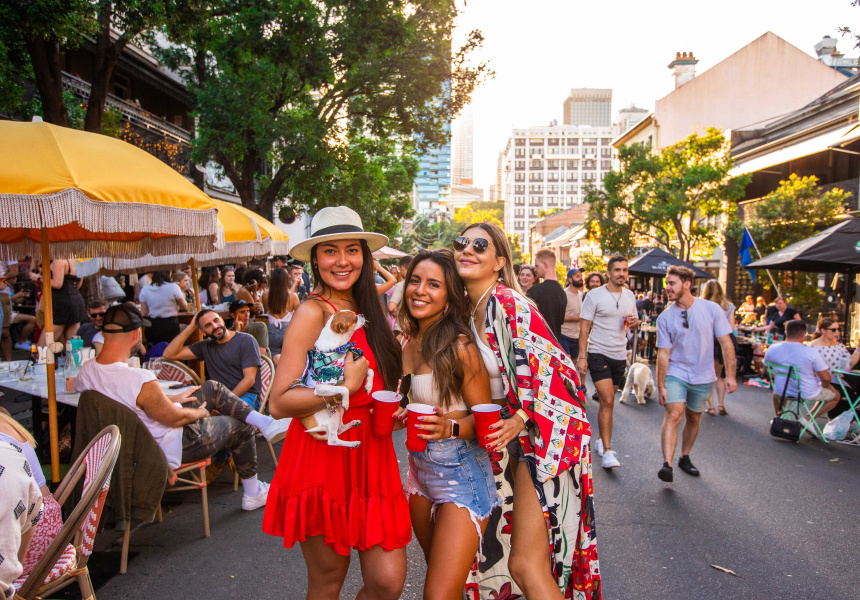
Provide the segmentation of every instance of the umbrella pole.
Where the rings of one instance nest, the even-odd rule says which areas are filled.
[[[56,392],[54,354],[53,348],[54,344],[52,301],[52,291],[50,277],[50,258],[48,242],[48,229],[43,227],[40,231],[40,240],[42,260],[43,286],[42,302],[44,302],[46,351],[46,363],[48,394],[50,451],[51,463],[51,481],[56,484],[60,481]],[[39,419],[40,415],[33,414],[33,419]],[[46,281],[45,274],[49,275]]]
[[[196,308],[197,312],[201,311],[199,286],[196,267],[194,259],[190,257],[189,263],[191,270],[191,276],[193,284],[193,288]]]

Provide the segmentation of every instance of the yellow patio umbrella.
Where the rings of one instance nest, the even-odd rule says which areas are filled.
[[[181,268],[190,262],[192,269],[192,278],[199,311],[199,292],[196,275],[196,266],[223,265],[234,261],[255,259],[273,255],[286,255],[289,251],[289,236],[271,222],[250,210],[238,204],[218,200],[214,200],[219,211],[218,218],[221,231],[219,237],[223,237],[224,243],[222,248],[206,254],[196,254],[188,253],[159,256],[146,255],[134,258],[105,258],[100,260],[101,272],[106,274],[135,272],[153,268],[168,269]]]
[[[150,154],[121,140],[43,123],[0,122],[0,257],[9,260],[40,253],[46,269],[51,257],[70,258],[76,256],[133,256],[146,253],[157,255],[185,252],[209,252],[217,247],[217,208],[212,200],[177,172]],[[54,354],[63,346],[54,342],[51,285],[43,285],[43,300],[45,307],[45,331],[48,348],[47,373],[52,472],[53,482],[59,481],[54,364]]]

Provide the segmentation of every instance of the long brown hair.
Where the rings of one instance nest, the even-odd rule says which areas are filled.
[[[365,240],[359,240],[362,251],[363,260],[362,269],[358,279],[352,289],[357,311],[365,317],[366,323],[365,329],[368,342],[377,364],[377,371],[382,373],[384,389],[394,391],[401,374],[401,348],[388,325],[388,321],[383,312],[376,288],[372,254]],[[328,287],[322,279],[316,261],[317,243],[311,250],[311,268],[315,286],[320,286],[324,291]]]
[[[833,325],[839,323],[836,319],[829,317],[821,317],[817,324],[816,330],[812,337],[813,340],[817,339],[823,336],[823,330],[831,328]]]
[[[488,234],[493,245],[496,249],[496,258],[500,257],[505,259],[505,263],[499,274],[501,282],[506,286],[521,294],[524,294],[513,271],[513,263],[511,250],[505,233],[496,225],[490,222],[482,222],[471,224],[464,228],[460,235],[472,228],[479,228]]]
[[[412,260],[404,279],[404,286],[408,287],[416,266],[427,259],[442,268],[447,297],[447,308],[440,317],[430,324],[422,334],[420,354],[429,365],[434,376],[436,387],[440,394],[440,406],[447,411],[454,399],[460,397],[465,377],[459,350],[461,342],[465,339],[467,344],[475,342],[468,324],[469,314],[463,282],[457,274],[453,253],[448,248],[433,251],[427,250],[422,251]],[[419,324],[409,311],[404,288],[404,300],[399,307],[398,318],[404,333],[409,336],[414,336],[419,333]]]
[[[279,315],[285,312],[287,307],[290,296],[290,277],[284,268],[275,268],[270,275],[269,287],[267,299],[268,308],[268,312]]]
[[[728,302],[724,294],[721,284],[716,280],[708,280],[703,287],[700,298],[711,301],[719,305],[724,310],[728,310]]]

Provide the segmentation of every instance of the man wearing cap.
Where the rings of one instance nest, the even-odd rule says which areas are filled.
[[[582,273],[585,269],[579,268],[567,270],[565,292],[567,300],[564,321],[561,328],[561,337],[560,342],[563,348],[572,359],[577,359],[579,355],[580,316],[582,307],[582,290],[584,283]]]
[[[138,309],[130,302],[110,308],[105,314],[102,331],[105,341],[101,354],[95,359],[85,362],[75,381],[75,391],[97,391],[126,406],[137,414],[164,452],[169,466],[176,469],[180,464],[209,458],[218,452],[227,449],[232,452],[243,487],[242,510],[254,510],[265,505],[270,484],[258,481],[256,470],[257,460],[254,427],[258,428],[269,441],[274,442],[282,438],[289,424],[289,420],[276,420],[253,410],[221,384],[214,381],[207,381],[199,388],[193,387],[173,396],[165,396],[154,373],[145,369],[128,367],[127,361],[141,346],[141,327],[149,326],[149,321],[142,317]],[[207,407],[219,412],[220,416],[211,416]]]
[[[209,379],[220,383],[256,410],[259,406],[259,396],[261,389],[259,369],[261,361],[258,343],[254,338],[246,333],[229,330],[218,313],[209,309],[202,309],[194,317],[188,327],[172,340],[163,353],[164,357],[173,360],[204,360]],[[184,345],[199,327],[205,338],[188,346]]]
[[[258,345],[260,355],[264,355],[268,350],[269,345],[268,336],[268,329],[265,323],[254,321],[250,321],[250,305],[244,300],[235,300],[229,304],[229,313],[234,322],[231,329],[236,332],[242,332],[252,336],[256,341]]]

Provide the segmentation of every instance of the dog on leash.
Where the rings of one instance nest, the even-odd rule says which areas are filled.
[[[313,389],[316,396],[339,396],[342,402],[334,408],[325,408],[308,417],[302,418],[301,422],[308,433],[318,440],[326,440],[329,446],[342,446],[354,448],[360,445],[360,441],[342,441],[338,436],[351,428],[361,424],[360,420],[343,423],[344,412],[349,409],[349,390],[344,385],[344,370],[347,352],[351,352],[354,358],[360,358],[364,354],[350,339],[355,331],[364,326],[365,322],[364,317],[348,310],[341,310],[332,315],[329,319],[315,344],[314,349],[309,351],[305,370],[298,384]],[[367,393],[371,392],[374,374],[372,369],[368,369],[364,387]]]
[[[649,367],[637,361],[628,370],[626,382],[621,394],[620,402],[625,404],[631,390],[635,393],[638,404],[646,404],[645,396],[652,397],[654,393],[655,389],[654,381]]]

